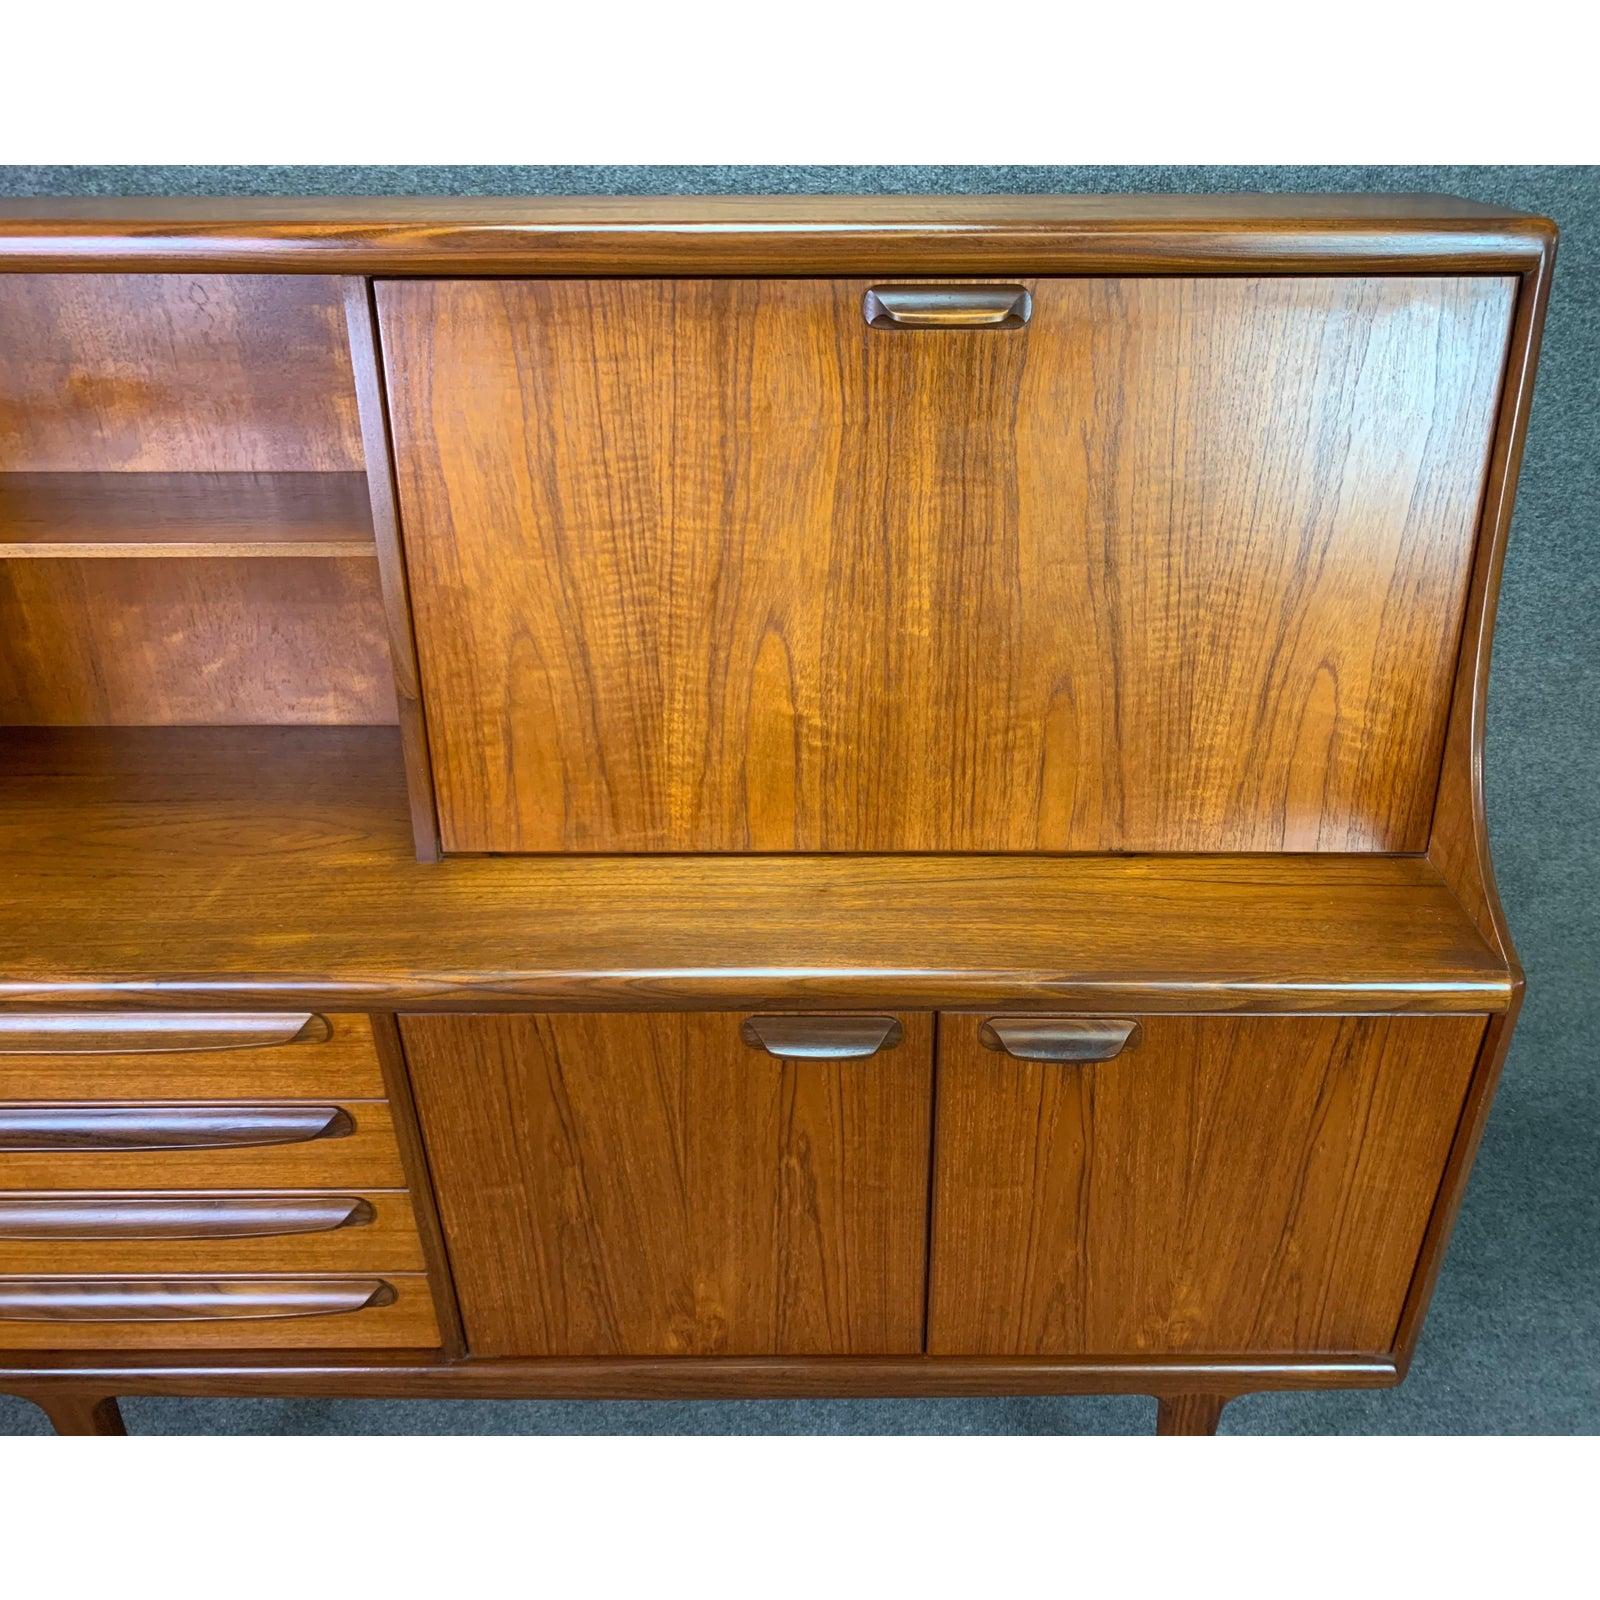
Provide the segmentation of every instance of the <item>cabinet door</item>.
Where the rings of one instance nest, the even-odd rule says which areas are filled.
[[[1515,278],[1031,279],[1032,317],[1020,327],[881,329],[863,316],[869,280],[387,281],[376,285],[420,664],[443,845],[453,851],[777,851],[1420,850],[1425,848]]]
[[[938,1354],[1053,1355],[1380,1353],[1390,1349],[1483,1033],[1483,1018],[1144,1018],[1133,1043],[1107,1061],[1028,1061],[985,1046],[977,1016],[942,1016],[940,1029],[929,1350]]]
[[[833,1028],[775,1022],[771,1028],[731,1014],[407,1016],[401,1024],[470,1349],[482,1356],[910,1353],[922,1347],[933,1023],[927,1013]],[[776,1049],[824,1053],[781,1060],[761,1046],[763,1030]]]

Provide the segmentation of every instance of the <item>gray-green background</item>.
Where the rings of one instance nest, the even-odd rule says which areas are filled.
[[[0,167],[0,196],[151,194],[892,194],[1270,190],[1443,191],[1551,215],[1563,234],[1501,605],[1491,689],[1487,760],[1490,817],[1503,896],[1528,974],[1529,996],[1473,1180],[1409,1382],[1395,1392],[1247,1397],[1227,1410],[1224,1433],[1600,1433],[1600,1103],[1594,1063],[1600,1028],[1600,879],[1594,857],[1600,825],[1600,549],[1595,530],[1600,507],[1600,170],[1592,167],[105,167]],[[1151,1401],[1116,1397],[864,1402],[401,1402],[130,1400],[124,1410],[134,1432],[805,1433],[1115,1433],[1149,1428]],[[40,1430],[34,1409],[0,1396],[0,1433]]]

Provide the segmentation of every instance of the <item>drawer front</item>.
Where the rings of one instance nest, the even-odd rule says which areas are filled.
[[[348,1190],[292,1193],[212,1192],[0,1192],[0,1275],[96,1274],[373,1273],[425,1271],[425,1263],[409,1195],[402,1191]]]
[[[112,1104],[53,1101],[0,1103],[0,1190],[48,1190],[242,1188],[256,1189],[361,1187],[398,1189],[406,1186],[390,1109],[386,1102],[348,1100],[321,1102],[212,1102]]]
[[[1484,1030],[1484,1018],[1142,1017],[1108,1028],[1106,1019],[1065,1019],[1057,1029],[1032,1019],[941,1016],[928,1349],[934,1354],[1077,1356],[1380,1353],[1390,1350]]]
[[[725,1014],[406,1016],[402,1030],[471,1353],[480,1356],[917,1353],[922,1341],[932,1020],[928,1015],[842,1019],[751,1018]]]
[[[0,1349],[61,1351],[145,1349],[159,1351],[348,1348],[432,1349],[441,1342],[426,1276],[389,1273],[360,1276],[192,1276],[0,1277]]]
[[[444,848],[459,851],[789,851],[1420,850],[1425,848],[1516,279],[1506,277],[1027,279],[982,326],[950,328],[863,280],[409,281],[376,284],[429,740]]]
[[[385,1090],[370,1021],[361,1015],[164,1013],[36,1014],[0,1014],[0,1100],[264,1099],[332,1096],[383,1098]]]

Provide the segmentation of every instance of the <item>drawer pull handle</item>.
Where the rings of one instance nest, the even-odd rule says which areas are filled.
[[[321,1279],[65,1279],[0,1280],[0,1321],[41,1322],[55,1321],[160,1322],[294,1318],[351,1313],[392,1304],[397,1297],[393,1286],[380,1279],[325,1280]]]
[[[172,1150],[294,1144],[346,1136],[354,1132],[354,1122],[348,1111],[338,1107],[281,1105],[256,1106],[118,1105],[40,1104],[0,1106],[0,1153],[33,1151]]]
[[[746,1017],[741,1026],[741,1036],[746,1044],[781,1059],[856,1059],[869,1057],[898,1045],[904,1036],[901,1022],[890,1016],[800,1016],[766,1015]]]
[[[249,1013],[173,1014],[132,1012],[87,1014],[16,1014],[0,1016],[0,1054],[144,1053],[251,1048],[325,1041],[332,1032],[325,1018],[311,1013]]]
[[[1138,1044],[1141,1029],[1138,1021],[1094,1018],[990,1018],[980,1025],[979,1038],[984,1047],[1022,1060],[1044,1062],[1093,1062],[1109,1060]]]
[[[926,330],[949,329],[992,330],[1018,329],[1028,324],[1033,306],[1031,292],[1018,285],[881,285],[868,289],[863,296],[863,313],[870,328],[889,330]]]
[[[358,1197],[334,1196],[128,1198],[115,1195],[71,1195],[54,1197],[0,1196],[0,1239],[60,1241],[108,1239],[148,1239],[183,1240],[282,1236],[325,1232],[371,1224],[376,1214],[371,1203]]]

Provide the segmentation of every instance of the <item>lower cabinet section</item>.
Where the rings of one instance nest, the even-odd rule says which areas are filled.
[[[1380,1352],[1390,1349],[1483,1033],[1484,1018],[1157,1017],[1142,1019],[1125,1044],[1105,1060],[1018,1059],[980,1016],[941,1016],[928,1349],[935,1354],[1076,1356]],[[1024,1053],[1042,1048],[1026,1030],[1012,1044]]]
[[[870,1019],[753,1018],[729,1013],[406,1016],[401,1026],[470,1349],[474,1356],[917,1353],[923,1338],[933,1019],[925,1013]]]

